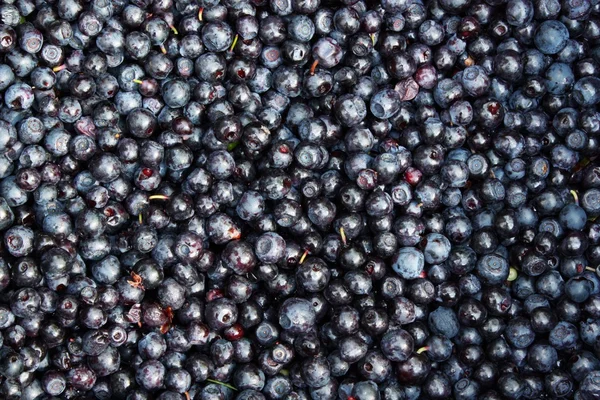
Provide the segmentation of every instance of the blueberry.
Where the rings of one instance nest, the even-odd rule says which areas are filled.
[[[356,96],[348,94],[340,97],[336,102],[335,109],[336,117],[345,125],[350,127],[358,124],[363,121],[367,113],[366,105],[362,99]]]
[[[341,60],[343,53],[341,48],[335,39],[327,38],[322,38],[315,43],[312,48],[313,57],[319,61],[319,65],[325,68],[331,68],[337,65]]]
[[[415,279],[419,277],[423,271],[425,259],[422,253],[415,248],[406,247],[400,249],[396,254],[394,260],[395,260],[392,266],[395,272],[405,279]]]
[[[430,313],[428,321],[430,326],[433,331],[448,338],[452,338],[458,334],[459,326],[458,320],[456,315],[454,311],[448,308],[444,307],[438,307],[436,310]]]
[[[377,92],[372,97],[370,101],[370,109],[372,113],[376,118],[385,119],[393,117],[398,111],[400,107],[400,99],[398,93],[394,90],[389,89]]]
[[[161,362],[154,360],[149,360],[142,363],[136,373],[136,380],[139,385],[143,388],[147,390],[155,390],[163,386],[166,370],[164,366]]]
[[[279,323],[282,328],[293,333],[303,333],[311,329],[315,322],[315,314],[314,309],[308,301],[300,298],[291,298],[284,302],[279,312]]]
[[[547,373],[551,371],[557,361],[558,357],[556,349],[550,345],[534,344],[531,348],[528,354],[528,363],[534,370]]]
[[[594,105],[598,103],[600,94],[599,90],[600,86],[600,80],[595,77],[584,77],[576,82],[573,88],[573,95],[577,103],[585,107]]]

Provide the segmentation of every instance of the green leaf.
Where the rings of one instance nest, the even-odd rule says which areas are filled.
[[[223,382],[216,380],[210,379],[206,379],[207,382],[209,382],[221,385],[222,386],[224,386],[235,391],[238,391],[238,389],[231,385],[224,382]]]
[[[241,142],[237,141],[228,144],[227,149],[229,152],[233,151],[239,144]]]

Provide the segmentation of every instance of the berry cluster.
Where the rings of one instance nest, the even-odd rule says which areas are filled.
[[[9,400],[405,400],[600,399],[600,219],[600,79],[600,1],[587,0],[4,0],[0,6],[0,283],[0,399]]]

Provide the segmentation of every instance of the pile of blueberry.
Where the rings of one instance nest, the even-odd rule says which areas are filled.
[[[600,399],[600,276],[600,85],[600,0],[3,0],[0,5],[0,260],[0,400],[407,400]]]

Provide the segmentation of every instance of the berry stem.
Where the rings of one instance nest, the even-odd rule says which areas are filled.
[[[169,200],[169,197],[165,195],[152,195],[148,197],[148,200]]]
[[[315,74],[315,71],[319,63],[319,60],[315,60],[311,66],[310,70],[310,74],[311,76]]]
[[[347,240],[345,232],[343,227],[340,227],[340,230],[339,230],[342,241],[345,247],[347,244]]]
[[[239,36],[237,33],[234,38],[231,46],[229,50],[231,52],[233,52],[236,45],[238,41]]]
[[[308,254],[309,254],[309,250],[307,248],[307,251],[306,249],[300,259],[299,264],[302,264],[305,260]]]
[[[579,205],[579,201],[578,194],[576,190],[570,190],[570,194],[572,195],[574,199],[576,204]]]

